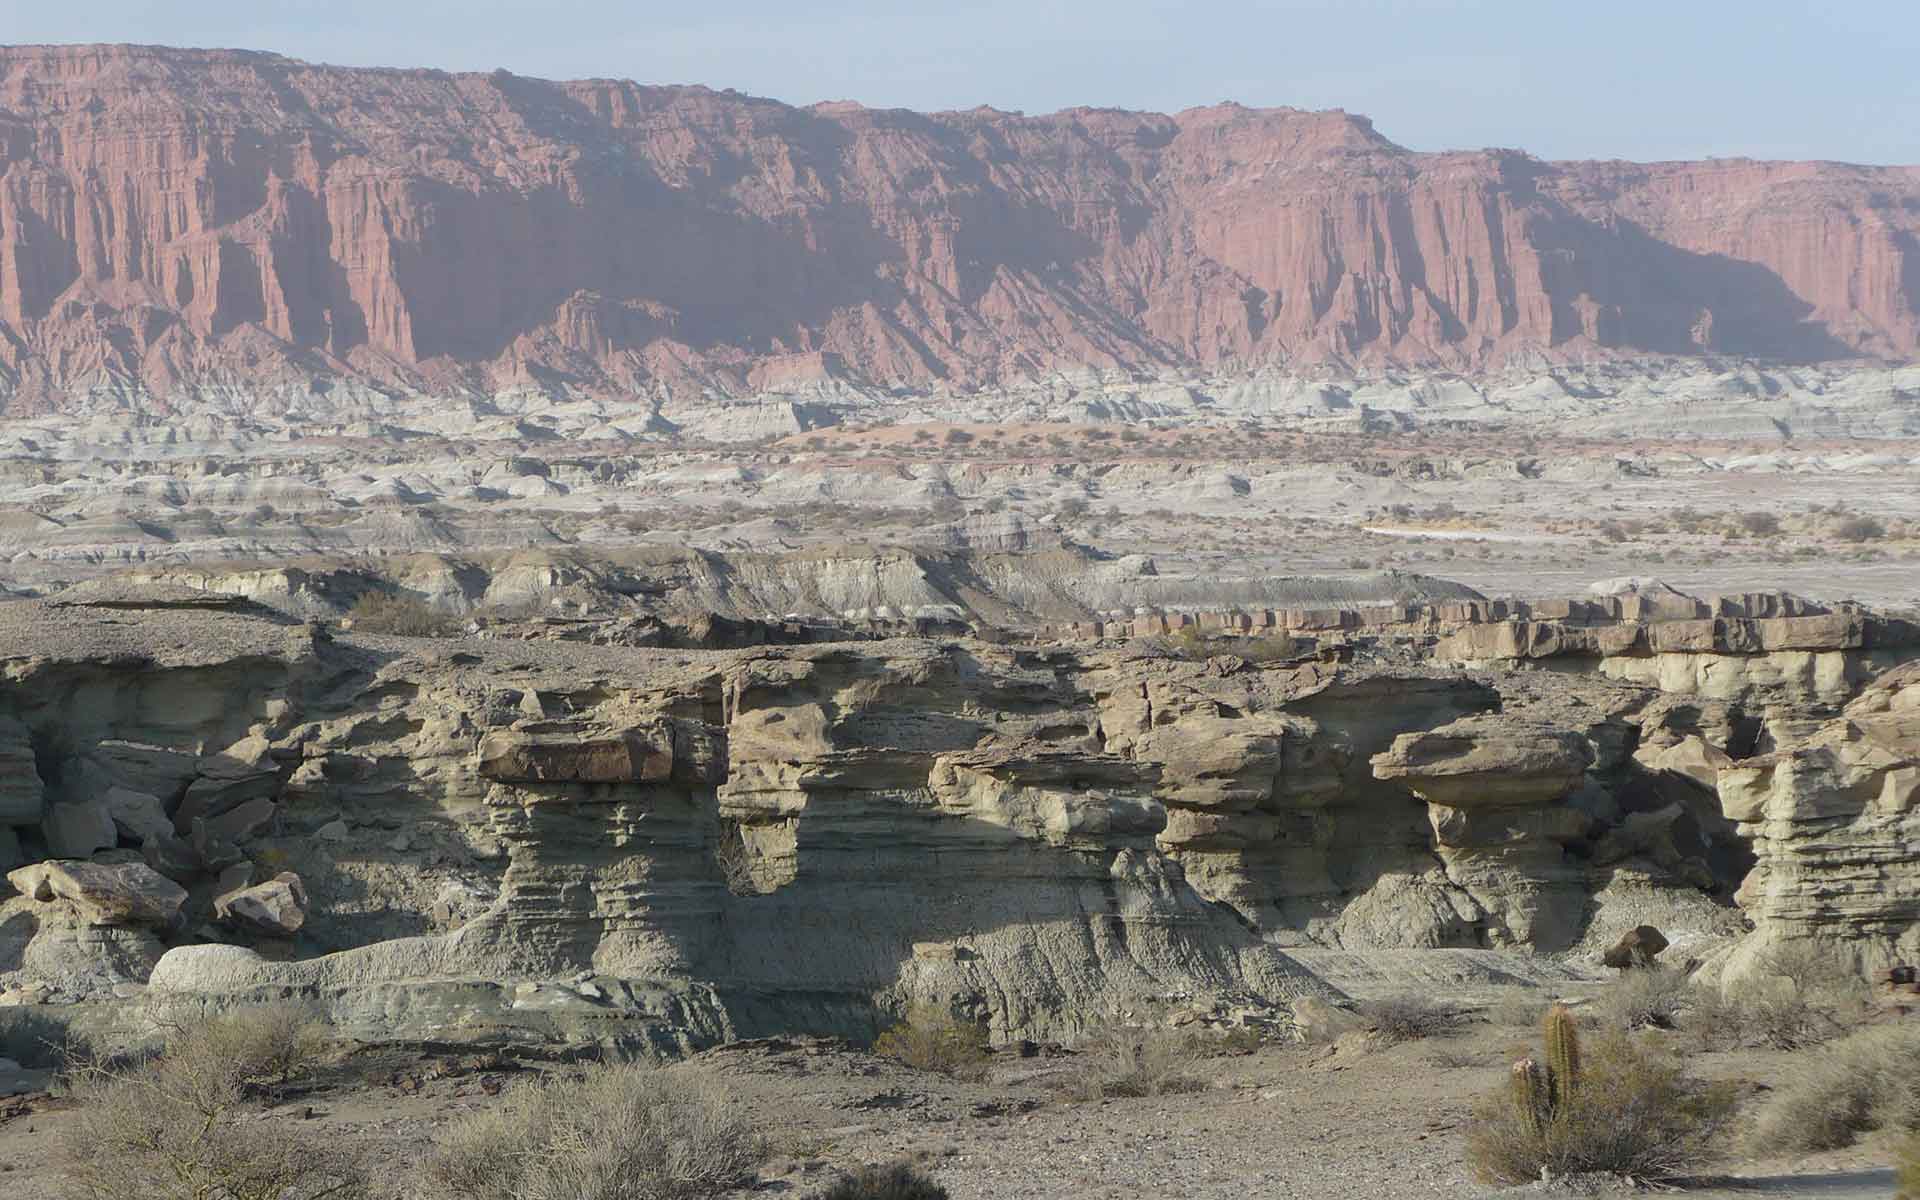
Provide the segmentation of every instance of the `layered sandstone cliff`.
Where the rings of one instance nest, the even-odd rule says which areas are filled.
[[[1212,107],[1171,116],[1076,109],[1037,118],[986,110],[926,115],[837,104],[804,109],[707,89],[319,67],[267,54],[104,46],[0,49],[0,383],[14,412],[58,406],[80,390],[139,399],[266,397],[295,412],[328,387],[622,393],[693,384],[735,394],[814,384],[978,386],[1078,367],[1166,370],[1266,364],[1462,368],[1598,356],[1733,355],[1797,361],[1912,357],[1920,338],[1920,170],[1819,163],[1546,163],[1513,151],[1411,154],[1347,113]]]
[[[1751,918],[1767,942],[1788,926],[1881,961],[1912,943],[1912,667],[1900,668],[1817,734],[1839,700],[1764,689],[1733,698],[1674,693],[1590,671],[1470,670],[1395,660],[1251,663],[1230,654],[1188,659],[1145,644],[1009,647],[962,639],[672,650],[339,635],[227,599],[179,595],[0,605],[0,847],[15,895],[0,894],[0,1004],[92,1004],[131,1020],[249,997],[299,995],[360,1037],[594,1039],[659,1050],[762,1032],[871,1030],[878,1013],[927,1000],[983,1020],[1002,1038],[1066,1036],[1117,1011],[1168,1005],[1281,1021],[1299,996],[1333,994],[1389,954],[1403,988],[1425,977],[1464,989],[1578,970],[1623,931],[1652,919],[1689,955],[1728,944]]]

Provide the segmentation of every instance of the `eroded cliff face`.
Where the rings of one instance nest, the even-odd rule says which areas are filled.
[[[1726,965],[1731,974],[1765,969],[1765,955],[1785,945],[1810,943],[1829,949],[1836,945],[1875,969],[1920,958],[1920,670],[1911,662],[1876,679],[1833,720],[1818,723],[1781,720],[1778,749],[1768,755],[1712,765],[1724,811],[1754,845],[1758,864],[1740,888],[1739,901],[1755,922],[1756,934]]]
[[[131,1017],[292,993],[360,1036],[601,1040],[664,1051],[759,1032],[869,1032],[881,1013],[926,1000],[987,1022],[998,1038],[1070,1036],[1120,1010],[1169,1005],[1216,1017],[1281,1021],[1295,998],[1336,993],[1347,973],[1381,952],[1431,951],[1395,967],[1467,987],[1576,969],[1626,929],[1653,919],[1689,954],[1791,924],[1876,958],[1912,946],[1912,668],[1899,668],[1845,710],[1789,692],[1738,700],[1669,693],[1589,672],[1173,657],[1148,644],[1001,647],[963,638],[675,651],[538,643],[345,637],[215,597],[158,602],[96,599],[4,605],[0,823],[16,895],[0,903],[0,986],[10,1004],[92,1002]]]
[[[1506,362],[1605,355],[1747,355],[1794,360],[1910,357],[1920,345],[1920,184],[1916,170],[1815,163],[1544,163],[1513,151],[1411,154],[1349,114],[1219,107],[1165,116],[1082,109],[1033,118],[989,110],[926,115],[837,104],[804,109],[707,89],[318,67],[266,54],[122,47],[0,49],[0,371],[18,412],[94,387],[138,397],[268,395],[295,409],[329,386],[624,393],[689,382],[737,393],[819,384],[977,386],[1071,367],[1192,368],[1275,363],[1483,368]]]

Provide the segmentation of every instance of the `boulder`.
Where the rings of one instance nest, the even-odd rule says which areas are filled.
[[[87,924],[109,926],[142,925],[163,928],[175,923],[187,898],[186,890],[143,863],[109,865],[70,861],[50,861],[19,868],[7,874],[8,882],[23,895],[39,902],[70,901]]]
[[[276,802],[270,798],[260,797],[245,801],[224,813],[204,819],[205,834],[211,840],[236,846],[252,838],[271,823],[278,810]]]
[[[55,858],[85,858],[100,850],[113,848],[118,842],[118,831],[106,798],[56,802],[48,808],[42,826],[49,852]]]
[[[1569,729],[1526,723],[1506,716],[1477,716],[1460,719],[1440,729],[1398,735],[1389,749],[1371,758],[1372,773],[1376,779],[1400,782],[1424,800],[1454,808],[1552,804],[1572,790],[1594,760],[1589,740]]]
[[[148,838],[168,834],[173,831],[173,824],[165,812],[162,801],[155,795],[119,787],[112,787],[105,793],[104,802],[113,824],[121,839],[136,844],[143,844]]]
[[[302,929],[308,913],[308,896],[298,875],[291,872],[282,872],[266,882],[226,893],[215,899],[215,913],[219,919],[257,933],[278,937],[290,936]]]
[[[1624,933],[1616,944],[1603,954],[1603,965],[1617,970],[1644,969],[1652,967],[1656,958],[1670,943],[1654,926],[1642,925]]]
[[[579,730],[501,731],[483,736],[478,747],[478,770],[484,778],[501,782],[536,783],[589,783],[652,782],[669,779],[674,763],[672,735],[661,737],[648,730],[603,731]]]

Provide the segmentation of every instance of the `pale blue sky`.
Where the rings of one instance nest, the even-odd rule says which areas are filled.
[[[604,76],[728,87],[799,104],[834,98],[931,110],[990,104],[1037,113],[1085,103],[1171,111],[1230,98],[1251,105],[1338,107],[1370,115],[1385,136],[1418,149],[1517,145],[1547,157],[1669,158],[1743,155],[1920,164],[1920,0],[1345,0],[1162,3],[1154,0],[987,0],[944,6],[853,0],[775,3],[768,0],[549,0],[538,5],[456,0],[0,0],[0,38],[8,42],[119,41],[267,49],[322,62],[510,71],[549,78]]]

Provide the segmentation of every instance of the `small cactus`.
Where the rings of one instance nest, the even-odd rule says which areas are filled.
[[[1516,1109],[1531,1128],[1537,1132],[1545,1127],[1549,1120],[1552,1101],[1545,1073],[1539,1064],[1530,1058],[1514,1062],[1511,1071],[1510,1082]]]
[[[1572,1094],[1578,1087],[1580,1072],[1580,1047],[1573,1014],[1566,1006],[1555,1004],[1547,1013],[1543,1023],[1544,1038],[1546,1046],[1548,1083],[1552,1108],[1555,1112],[1564,1111],[1569,1107]]]

